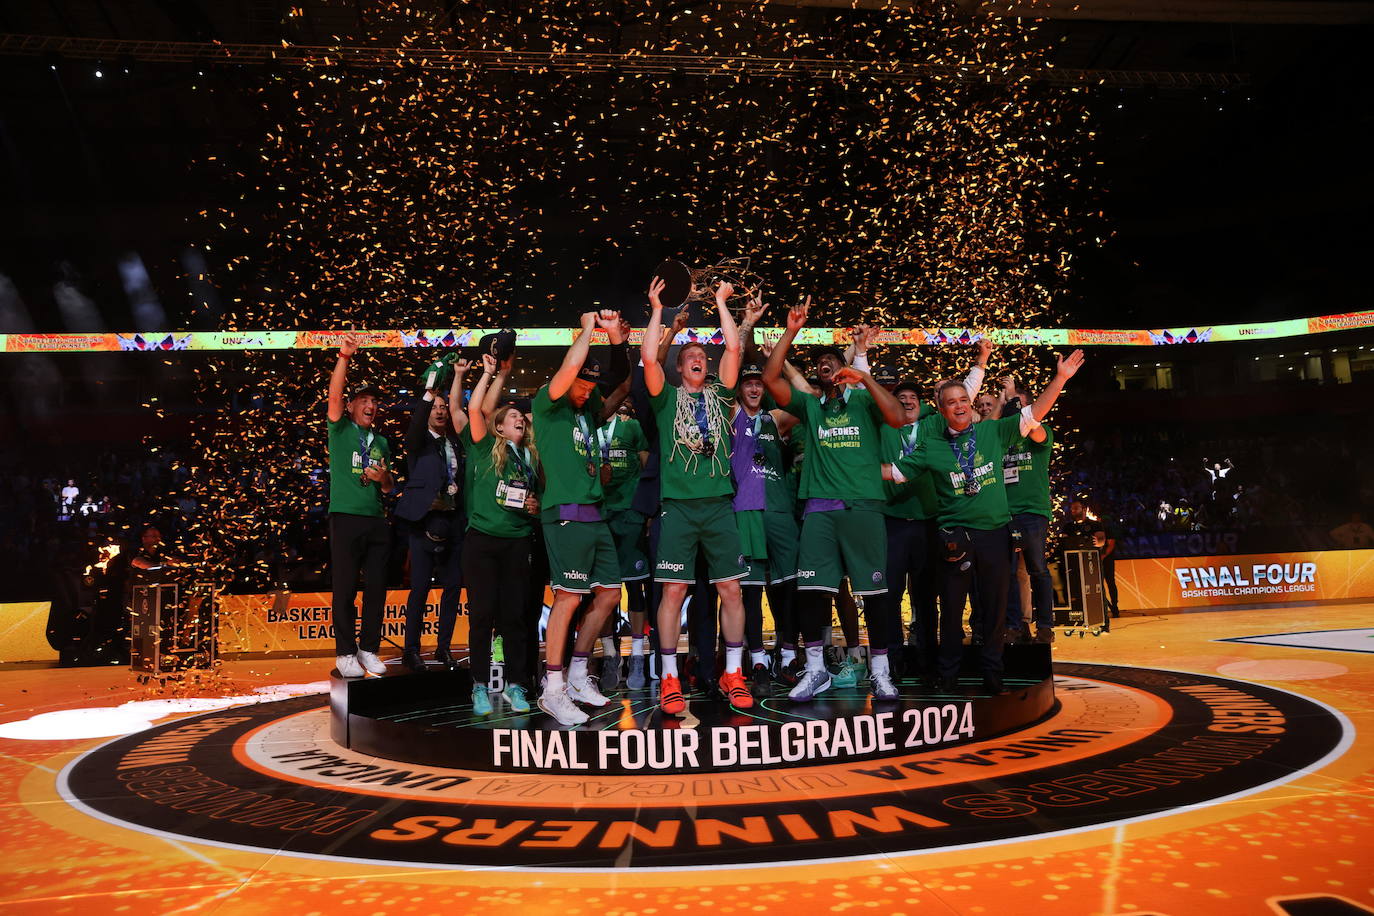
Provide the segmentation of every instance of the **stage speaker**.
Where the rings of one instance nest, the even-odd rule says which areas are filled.
[[[1067,607],[1055,607],[1055,625],[1094,628],[1106,627],[1106,620],[1100,554],[1096,548],[1064,550],[1061,568],[1066,587],[1068,602]]]

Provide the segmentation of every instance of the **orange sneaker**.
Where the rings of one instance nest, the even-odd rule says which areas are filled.
[[[685,710],[686,706],[683,696],[679,677],[665,674],[661,679],[660,686],[660,707],[665,714],[676,716],[681,715]]]
[[[747,686],[741,671],[728,672],[721,676],[718,683],[722,693],[726,696],[733,707],[740,709],[748,709],[754,705],[754,700]]]

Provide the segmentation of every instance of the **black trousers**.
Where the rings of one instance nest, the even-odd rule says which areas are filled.
[[[976,581],[982,612],[976,624],[982,637],[981,655],[982,672],[985,677],[1000,677],[1003,669],[1002,661],[1007,595],[1011,573],[1010,560],[1011,552],[1009,527],[1003,526],[993,530],[959,529],[967,533],[969,539],[967,557],[969,569],[961,569],[962,563],[945,561],[941,597],[940,632],[940,675],[946,679],[958,676],[963,652],[962,612],[971,588]]]
[[[337,656],[350,655],[360,650],[375,653],[379,650],[386,595],[386,572],[391,540],[390,526],[385,518],[331,512],[329,519],[332,593],[332,613]],[[363,595],[360,633],[357,624],[355,605],[359,573],[363,576]]]
[[[495,537],[470,528],[464,539],[462,558],[469,599],[469,628],[470,670],[474,685],[483,686],[490,681],[491,645],[494,628],[502,637],[505,660],[505,682],[511,685],[527,685],[529,674],[528,648],[530,628],[527,619],[528,592],[525,587],[530,573],[530,541],[529,537],[511,538]]]
[[[414,523],[408,537],[410,556],[410,590],[406,608],[404,650],[419,653],[428,593],[436,579],[441,589],[436,646],[442,651],[449,650],[460,606],[460,595],[463,584],[462,548],[466,523],[462,513],[452,512],[451,536],[442,544],[438,544],[425,535],[425,520]]]
[[[893,651],[903,644],[901,601],[904,593],[909,596],[912,609],[911,635],[921,673],[933,675],[936,669],[937,641],[937,613],[928,575],[931,555],[933,520],[887,518],[886,522],[888,566],[887,571],[888,593],[880,598],[888,604],[886,646]],[[875,634],[870,632],[870,643],[876,643]]]
[[[1108,601],[1108,608],[1107,612],[1109,616],[1116,615],[1119,611],[1117,585],[1115,575],[1115,558],[1108,557],[1101,560],[1101,568]]]

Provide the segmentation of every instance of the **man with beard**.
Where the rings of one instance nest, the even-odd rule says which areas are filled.
[[[461,489],[463,474],[462,449],[457,436],[467,424],[466,414],[454,418],[451,426],[445,386],[452,374],[454,388],[460,391],[470,362],[447,358],[435,362],[422,377],[423,395],[416,400],[405,440],[408,474],[395,510],[396,517],[407,522],[411,576],[405,615],[405,630],[402,664],[414,672],[425,668],[419,649],[428,594],[436,574],[441,588],[435,661],[451,669],[458,667],[449,650],[458,611],[462,584],[462,540],[466,526]]]
[[[797,389],[782,378],[783,363],[791,343],[806,322],[810,299],[789,312],[786,329],[770,356],[761,378],[778,406],[800,420],[796,431],[806,452],[798,494],[805,504],[799,551],[797,604],[806,646],[806,670],[789,697],[805,702],[831,687],[831,678],[824,665],[822,640],[832,598],[847,575],[855,597],[880,596],[886,592],[886,544],[882,512],[883,496],[880,430],[884,424],[899,429],[905,420],[901,404],[867,373],[845,366],[842,354],[833,347],[821,348],[814,364],[821,394],[817,397]],[[865,615],[870,635],[878,634],[877,645],[871,640],[871,685],[874,698],[886,701],[897,697],[881,635],[888,631],[884,601],[865,601]]]
[[[385,664],[378,658],[385,601],[386,567],[390,545],[390,532],[381,499],[395,488],[388,464],[391,456],[386,438],[372,432],[381,393],[374,385],[363,385],[345,402],[348,367],[360,344],[352,334],[344,336],[330,380],[327,406],[330,483],[329,511],[332,591],[332,619],[335,635],[337,668],[342,677],[386,674]],[[359,572],[364,580],[361,632],[356,629],[355,604]]]

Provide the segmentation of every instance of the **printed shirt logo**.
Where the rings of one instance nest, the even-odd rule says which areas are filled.
[[[861,431],[859,426],[853,425],[847,410],[831,415],[826,415],[817,426],[816,435],[819,445],[828,448],[856,448],[861,446]]]

